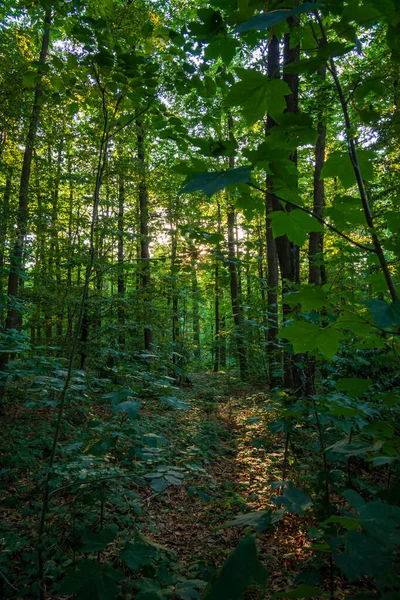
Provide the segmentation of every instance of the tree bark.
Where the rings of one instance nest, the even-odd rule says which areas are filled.
[[[10,299],[10,303],[7,313],[5,329],[14,329],[19,323],[19,312],[15,307],[15,301],[18,297],[18,286],[23,264],[23,255],[29,216],[29,187],[33,153],[42,105],[41,100],[43,93],[43,84],[42,80],[43,72],[39,67],[38,73],[40,78],[35,87],[33,106],[26,140],[20,181],[18,210],[17,215],[17,231],[14,246],[11,254],[7,293]],[[44,16],[44,29],[42,37],[39,63],[45,63],[48,53],[50,38],[51,10],[47,9]],[[2,353],[0,360],[0,372],[4,372],[7,368],[9,357],[8,353]],[[5,380],[0,381],[0,406],[5,390]]]
[[[279,331],[278,318],[278,287],[279,283],[278,262],[278,244],[273,235],[270,214],[276,210],[281,210],[279,203],[273,193],[273,186],[268,176],[266,177],[265,211],[266,233],[267,261],[267,295],[268,317],[268,343],[267,350],[269,369],[269,381],[272,388],[279,384],[280,377],[274,374],[279,371],[281,360],[280,351],[277,342],[277,336]],[[272,36],[269,43],[268,52],[268,62],[267,71],[270,78],[280,78],[280,52],[279,41],[276,36]],[[276,124],[270,115],[267,115],[265,130],[265,135],[268,136],[271,130]]]
[[[235,228],[236,222],[234,205],[228,204],[227,220],[228,230],[228,263],[230,282],[230,289],[232,312],[235,328],[235,334],[239,365],[240,374],[241,378],[246,378],[248,373],[247,354],[243,333],[243,313],[240,301],[238,275],[236,266],[237,260],[236,247]],[[228,129],[229,137],[233,137],[233,119],[230,114],[228,117]],[[229,167],[234,169],[234,157],[229,157]]]
[[[125,333],[124,329],[125,325],[125,309],[124,305],[125,297],[124,255],[124,215],[125,193],[125,186],[124,175],[121,173],[118,180],[118,245],[117,250],[118,272],[117,284],[118,302],[117,316],[118,320],[118,343],[120,347],[124,348],[125,344]]]
[[[141,283],[144,300],[144,308],[145,306],[144,317],[145,323],[143,332],[144,336],[144,349],[149,352],[153,352],[153,332],[149,325],[151,319],[150,302],[150,263],[149,240],[149,231],[148,192],[146,180],[145,143],[143,124],[141,120],[136,120],[137,132],[137,154],[139,169],[139,207],[140,229],[140,257],[141,259],[139,267]]]
[[[318,125],[317,123],[318,136],[315,149],[315,158],[313,192],[313,212],[318,216],[323,217],[323,211],[325,204],[325,191],[324,180],[320,178],[325,159],[326,133],[326,127],[323,118],[323,107],[319,101],[318,114]],[[326,283],[326,275],[323,266],[323,256],[324,236],[324,232],[311,232],[309,235],[309,249],[308,253],[309,259],[309,276],[308,280],[310,284],[319,285]],[[326,67],[323,67],[319,73],[322,80],[326,81]]]

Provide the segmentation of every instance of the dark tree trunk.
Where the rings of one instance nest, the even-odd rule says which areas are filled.
[[[192,308],[193,337],[194,349],[194,358],[198,360],[201,358],[200,331],[200,320],[199,297],[199,289],[197,275],[197,252],[194,246],[191,246],[190,250],[191,254],[191,274]]]
[[[247,354],[243,333],[243,313],[240,301],[238,275],[236,266],[237,260],[236,248],[235,229],[236,222],[235,215],[235,210],[233,205],[229,203],[227,215],[228,235],[228,264],[230,280],[230,290],[233,320],[235,325],[235,335],[238,355],[240,375],[242,378],[246,378],[248,373]],[[228,116],[228,128],[229,136],[233,138],[233,120],[231,115]],[[234,157],[229,157],[229,167],[234,169]]]
[[[139,206],[140,228],[140,265],[141,283],[143,294],[145,311],[144,316],[145,321],[144,332],[144,349],[149,352],[153,351],[153,335],[152,330],[149,325],[151,318],[151,311],[149,310],[150,302],[150,263],[149,240],[149,229],[148,192],[146,180],[145,145],[145,141],[143,127],[143,123],[137,119],[136,123],[137,129],[137,154],[139,170]]]
[[[0,294],[4,294],[5,274],[4,270],[5,268],[5,250],[8,231],[11,193],[12,187],[12,179],[13,171],[12,167],[8,167],[7,170],[3,199],[1,208],[0,221]],[[4,318],[3,307],[2,307],[0,316],[1,322],[1,326],[4,326]]]
[[[314,183],[313,190],[313,212],[322,218],[325,204],[325,191],[324,180],[320,178],[325,159],[326,133],[326,126],[323,119],[323,108],[320,102],[318,110],[318,136],[315,149]],[[325,269],[323,269],[323,256],[324,232],[311,232],[309,235],[309,284],[320,285],[326,282],[326,278]],[[324,67],[319,73],[322,80],[326,80],[326,68]]]
[[[118,272],[117,288],[118,298],[118,308],[117,312],[118,324],[118,343],[122,349],[125,345],[125,333],[124,329],[125,325],[125,308],[124,304],[125,298],[124,256],[124,214],[125,192],[125,183],[123,174],[120,174],[118,184],[118,246],[117,250]]]
[[[8,309],[5,326],[6,329],[12,329],[18,326],[20,319],[19,311],[15,307],[15,301],[18,297],[18,286],[23,264],[23,256],[29,216],[29,186],[33,153],[42,105],[41,100],[43,92],[43,84],[42,80],[43,72],[39,67],[38,73],[41,77],[35,87],[33,106],[26,140],[20,182],[17,218],[17,231],[13,249],[11,254],[7,293],[11,300],[11,304]],[[51,10],[47,9],[44,16],[44,28],[39,59],[41,65],[46,62],[49,47],[50,37]],[[2,353],[0,360],[0,372],[4,372],[7,368],[9,358],[8,353]],[[3,379],[0,383],[0,404],[5,390],[5,382]]]
[[[216,256],[215,271],[214,299],[214,312],[215,324],[214,343],[215,349],[213,371],[218,373],[220,366],[220,305],[219,307],[220,299],[219,270],[219,263],[218,256]]]
[[[275,210],[280,210],[281,208],[273,193],[272,183],[267,175],[266,180],[265,211],[266,227],[267,265],[267,295],[268,317],[268,346],[269,380],[272,387],[276,386],[279,382],[279,376],[273,374],[279,371],[281,360],[280,351],[277,343],[278,327],[278,287],[279,283],[278,266],[278,246],[277,242],[274,238],[271,223],[270,214]],[[280,74],[280,53],[279,40],[274,35],[269,42],[268,53],[268,74],[270,78],[279,78]],[[270,115],[268,115],[265,130],[265,135],[268,136],[271,130],[276,124]]]

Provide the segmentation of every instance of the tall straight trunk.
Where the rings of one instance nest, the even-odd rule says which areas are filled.
[[[183,362],[180,345],[179,307],[179,293],[177,283],[177,274],[178,270],[177,261],[177,231],[174,223],[170,228],[171,242],[171,265],[170,269],[171,283],[172,307],[172,327],[171,331],[172,337],[172,345],[173,349],[172,360],[174,367],[174,375],[175,381],[178,385],[182,381],[183,367]]]
[[[246,377],[248,372],[247,353],[243,333],[243,312],[240,302],[239,285],[236,264],[237,260],[236,247],[235,228],[236,222],[234,205],[228,204],[227,220],[228,230],[228,262],[230,282],[230,289],[232,312],[235,328],[235,334],[238,356],[240,374],[242,378]],[[230,114],[228,117],[228,129],[229,137],[233,137],[233,119]],[[229,157],[229,167],[234,169],[234,157]]]
[[[61,287],[61,280],[59,250],[58,229],[59,187],[61,176],[63,139],[61,141],[58,149],[57,158],[56,172],[52,182],[52,204],[50,228],[50,238],[48,258],[48,272],[47,276],[49,283],[48,311],[46,317],[46,339],[50,342],[53,336],[53,311],[54,302],[51,297],[56,298],[57,294],[54,292],[60,293]],[[58,336],[62,335],[62,303],[59,303],[57,311],[56,328]],[[49,148],[49,168],[52,168],[51,148]]]
[[[201,358],[200,329],[199,286],[197,276],[197,251],[193,245],[190,249],[191,253],[191,280],[192,302],[192,314],[193,332],[194,354],[194,358],[198,360]]]
[[[67,159],[68,181],[69,190],[68,217],[68,247],[67,254],[68,258],[67,277],[67,294],[72,292],[72,276],[73,236],[72,232],[73,218],[74,190],[72,180],[72,162],[70,153],[68,150]],[[68,297],[67,308],[67,326],[66,339],[72,334],[73,322],[73,314],[71,296]]]
[[[292,283],[300,283],[300,272],[299,247],[295,244],[289,241],[286,235],[276,239],[278,252],[278,256],[282,282],[282,287],[283,301],[282,308],[284,320],[290,319],[292,308],[284,302],[285,294],[290,290]],[[285,387],[294,391],[301,386],[301,379],[299,370],[296,365],[297,363],[291,351],[285,351],[283,359],[284,361],[284,383]],[[298,110],[299,88],[299,81],[298,74],[284,73],[283,78],[286,82],[291,90],[291,94],[286,96],[287,112],[297,114]],[[291,36],[288,32],[284,37],[284,66],[298,61],[300,49],[298,45],[294,47],[291,46]],[[297,23],[295,19],[291,18],[288,21],[290,32],[296,27]],[[293,162],[297,167],[297,149],[290,155]],[[291,208],[287,205],[284,210],[290,212]],[[297,187],[297,179],[294,183]]]
[[[315,148],[315,160],[313,186],[313,212],[322,218],[325,204],[325,191],[324,180],[320,178],[325,159],[326,135],[326,126],[324,122],[324,112],[321,100],[319,101],[318,110],[318,122],[317,126],[318,136]],[[324,231],[319,232],[311,232],[309,235],[309,246],[308,250],[309,266],[309,275],[308,280],[310,284],[318,286],[326,283],[326,276],[323,253],[324,251]],[[307,361],[305,394],[308,396],[314,395],[315,389],[316,361],[314,357],[308,356]],[[322,81],[326,81],[326,67],[324,66],[319,72]]]
[[[222,289],[220,283],[220,264],[221,248],[218,242],[215,253],[215,273],[214,296],[214,312],[215,328],[214,341],[215,351],[213,368],[214,372],[218,372],[221,366],[221,355],[223,354],[222,345],[221,324],[220,307],[222,295]],[[221,234],[222,227],[221,208],[219,200],[217,198],[217,205],[218,213],[217,211],[218,234]]]
[[[23,261],[24,246],[27,233],[29,213],[29,187],[32,161],[42,103],[43,87],[42,77],[44,72],[39,68],[38,72],[40,78],[35,87],[33,106],[27,134],[20,180],[16,238],[10,260],[7,293],[11,301],[7,313],[5,329],[14,329],[19,323],[19,313],[15,306],[14,300],[18,298],[18,287]],[[50,39],[51,9],[46,9],[44,17],[44,29],[42,37],[39,64],[45,63],[47,58]],[[7,368],[9,357],[8,353],[2,353],[0,360],[0,372],[4,372]],[[5,380],[0,380],[0,402],[4,395],[5,387]]]
[[[218,373],[220,366],[220,305],[219,307],[220,299],[219,270],[219,262],[218,257],[216,254],[215,271],[214,298],[214,314],[215,324],[214,343],[215,349],[213,371]]]
[[[10,203],[12,187],[13,167],[7,167],[6,179],[3,198],[2,201],[0,217],[0,294],[2,295],[4,292],[5,276],[4,278],[5,260],[5,250],[7,238],[9,222]],[[3,326],[4,317],[3,307],[1,310],[0,321]]]
[[[320,178],[325,159],[326,135],[326,127],[323,117],[323,107],[319,102],[318,113],[318,125],[317,123],[318,136],[315,149],[315,160],[313,190],[313,212],[320,217],[322,217],[325,204],[325,191],[324,180]],[[309,249],[308,253],[309,261],[309,277],[308,279],[310,284],[319,285],[326,283],[326,275],[323,266],[324,233],[322,232],[313,232],[309,234]],[[326,80],[326,66],[319,71],[320,78],[324,81]]]
[[[59,146],[57,160],[57,165],[56,178],[54,187],[53,204],[53,221],[55,225],[54,230],[54,240],[55,262],[55,277],[57,290],[61,290],[62,283],[61,278],[60,251],[58,235],[58,224],[57,224],[59,204],[59,189],[62,172],[62,153],[64,141],[62,138]],[[57,311],[56,326],[56,331],[58,343],[60,342],[63,334],[64,303],[62,302]]]
[[[150,263],[149,240],[149,229],[148,192],[146,178],[145,147],[145,141],[142,121],[136,119],[137,133],[137,154],[139,169],[139,207],[140,229],[140,264],[141,284],[143,293],[144,309],[144,316],[145,324],[143,333],[144,335],[144,347],[145,351],[153,351],[153,335],[152,330],[149,325],[150,321],[151,313],[149,309],[151,298],[150,296],[151,292],[149,287],[150,283]]]
[[[268,332],[267,336],[268,340],[267,352],[269,368],[269,377],[270,385],[273,387],[279,383],[279,377],[275,374],[280,371],[275,367],[280,365],[281,360],[279,348],[277,342],[278,330],[278,287],[279,283],[278,262],[278,254],[277,243],[273,236],[272,225],[270,215],[273,211],[280,209],[279,203],[273,193],[272,183],[267,175],[266,177],[265,211],[266,233],[267,261],[267,296],[268,318]],[[268,63],[267,70],[269,78],[279,78],[280,74],[280,50],[279,41],[276,36],[272,36],[269,43],[268,52]],[[268,136],[271,130],[276,124],[270,115],[267,115],[265,130],[265,135]]]
[[[118,273],[117,283],[118,303],[117,317],[118,319],[118,342],[121,347],[125,347],[125,333],[124,329],[125,325],[125,309],[124,305],[125,297],[124,255],[124,215],[125,193],[125,185],[124,176],[121,172],[118,179],[118,244],[117,251]]]

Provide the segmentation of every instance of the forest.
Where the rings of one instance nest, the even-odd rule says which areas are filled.
[[[291,597],[339,600],[399,600],[400,591],[400,0],[3,0],[0,13],[0,598],[52,600],[268,600]]]

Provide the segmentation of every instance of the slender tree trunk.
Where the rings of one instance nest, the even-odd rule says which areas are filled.
[[[313,188],[313,212],[322,218],[325,204],[325,191],[324,180],[320,178],[325,159],[326,133],[326,127],[323,118],[323,108],[320,102],[318,110],[318,136],[315,149],[314,183]],[[323,256],[324,232],[313,232],[309,234],[309,284],[321,285],[326,277],[323,268]],[[324,82],[326,78],[326,67],[323,67],[318,74]]]
[[[149,229],[148,224],[149,220],[148,203],[148,192],[146,180],[145,145],[145,141],[143,127],[143,123],[137,119],[136,123],[137,129],[137,154],[139,169],[139,189],[140,233],[140,263],[141,284],[143,293],[145,326],[144,327],[144,347],[145,351],[153,351],[153,333],[150,326],[151,314],[149,307],[151,299],[150,282],[150,263],[149,240]]]
[[[124,176],[121,172],[119,176],[118,185],[118,246],[117,250],[118,272],[117,288],[118,296],[118,309],[117,313],[118,323],[118,345],[123,348],[125,345],[125,333],[124,329],[125,325],[125,308],[124,304],[125,300],[125,287],[124,264],[124,215],[125,193],[125,185]]]
[[[192,312],[193,334],[194,354],[194,358],[198,361],[201,357],[200,325],[199,293],[199,288],[197,276],[197,252],[194,246],[190,246],[191,258],[191,281],[192,303]]]
[[[71,294],[72,290],[72,271],[73,241],[72,229],[73,221],[74,190],[72,180],[72,162],[70,153],[68,152],[67,160],[69,195],[68,218],[68,247],[67,254],[68,258],[67,277],[67,295],[69,292],[69,296],[67,304],[67,326],[66,339],[70,335],[72,335],[73,321],[72,296]]]
[[[315,149],[315,159],[313,189],[313,212],[322,218],[325,204],[325,190],[324,181],[321,177],[321,174],[325,159],[326,133],[326,126],[324,122],[324,111],[321,99],[318,108],[318,125],[317,123],[318,136]],[[309,275],[308,280],[310,284],[318,286],[326,283],[326,274],[323,262],[324,240],[324,232],[311,232],[309,235],[309,249],[308,253],[309,261]],[[307,360],[305,394],[311,397],[315,392],[316,361],[314,357],[308,355]],[[326,80],[326,67],[325,66],[318,72],[323,82]]]
[[[268,318],[268,347],[267,351],[269,367],[269,376],[270,386],[275,387],[279,382],[279,377],[275,373],[279,372],[279,368],[281,361],[280,351],[277,342],[278,330],[278,287],[279,283],[278,264],[278,255],[277,242],[274,238],[272,228],[270,214],[275,210],[281,210],[279,203],[273,193],[272,183],[267,175],[266,180],[265,209],[266,229],[267,263],[267,296]],[[279,78],[280,74],[280,52],[279,41],[276,36],[272,36],[269,43],[268,54],[268,74],[270,78]],[[276,124],[270,115],[268,115],[265,128],[265,135],[268,136],[271,130]]]
[[[215,349],[213,371],[218,373],[220,366],[220,305],[219,307],[220,299],[219,270],[219,262],[218,257],[216,254],[215,271],[214,300],[214,310],[215,326],[214,343]]]
[[[237,258],[236,250],[235,227],[236,222],[234,205],[228,204],[227,220],[228,230],[228,261],[230,281],[230,288],[232,311],[233,318],[235,326],[235,333],[239,364],[240,376],[245,379],[248,373],[247,354],[243,333],[243,313],[240,301],[238,275],[236,266]],[[230,137],[233,137],[233,118],[229,114],[228,121],[228,132]],[[234,157],[229,157],[229,167],[234,169]]]
[[[0,293],[2,296],[4,292],[5,276],[5,250],[8,231],[9,223],[10,202],[11,196],[12,184],[13,168],[8,166],[7,170],[6,179],[0,217]],[[0,318],[1,326],[4,326],[4,317],[3,308],[2,306]]]
[[[33,106],[26,140],[20,181],[16,239],[10,260],[10,267],[7,292],[11,302],[7,312],[5,329],[13,329],[19,324],[19,312],[15,307],[14,301],[18,298],[18,287],[22,266],[25,241],[27,232],[29,213],[29,188],[32,160],[42,103],[43,85],[42,79],[43,71],[39,69],[40,78],[35,88]],[[41,65],[46,62],[49,47],[50,37],[51,10],[47,9],[44,16],[44,28],[39,59]],[[4,372],[7,368],[9,357],[8,353],[2,353],[0,360],[0,372]],[[0,381],[0,408],[5,389],[5,379]]]

